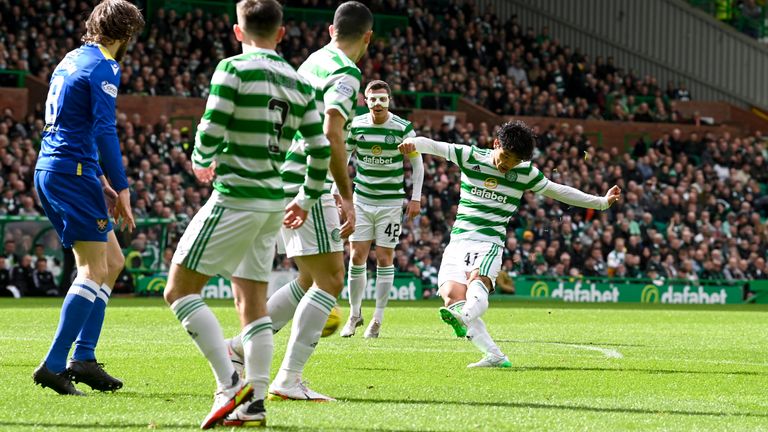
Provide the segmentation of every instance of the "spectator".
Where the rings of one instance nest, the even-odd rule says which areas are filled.
[[[13,296],[13,294],[8,288],[10,281],[10,271],[6,267],[6,259],[4,256],[0,256],[0,297],[6,297]]]
[[[10,284],[8,285],[15,287],[21,295],[25,296],[34,290],[33,272],[32,263],[32,257],[28,255],[24,255],[19,263],[11,269],[10,278]]]
[[[34,271],[32,273],[32,284],[30,288],[29,296],[58,296],[59,294],[52,272],[49,271],[47,267],[47,261],[43,260],[37,260]]]

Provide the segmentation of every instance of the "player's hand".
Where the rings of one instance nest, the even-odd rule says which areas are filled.
[[[308,212],[300,207],[296,200],[292,200],[285,209],[285,214],[283,224],[286,228],[293,229],[297,229],[301,227],[306,219],[308,214]]]
[[[408,155],[416,151],[416,147],[411,138],[406,138],[398,147],[399,152],[404,155]]]
[[[117,192],[108,184],[103,184],[103,192],[107,206],[109,214],[114,215],[118,196]]]
[[[406,210],[408,220],[412,220],[420,214],[421,207],[420,202],[421,201],[412,200],[408,202],[407,208],[407,212]]]
[[[340,231],[341,238],[347,238],[354,232],[355,228],[356,215],[353,202],[350,200],[342,200],[340,207],[340,216],[342,223]]]
[[[332,195],[333,196],[335,200],[337,208],[341,214],[342,204],[343,200],[340,194],[336,193]]]
[[[621,189],[616,185],[613,186],[613,187],[609,189],[605,196],[607,198],[609,207],[619,200],[621,197]]]
[[[204,168],[195,166],[193,169],[195,177],[202,183],[207,184],[211,182],[215,176],[215,169],[216,165],[215,161],[209,166]]]
[[[115,218],[115,224],[119,225],[121,232],[127,228],[128,232],[132,232],[136,226],[130,203],[130,196],[129,189],[127,188],[119,192],[117,197],[114,214]]]

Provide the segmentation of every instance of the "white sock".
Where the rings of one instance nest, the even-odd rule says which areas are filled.
[[[482,319],[477,318],[468,325],[467,338],[484,354],[490,353],[499,356],[503,356],[503,354],[490,336]]]
[[[265,316],[246,325],[242,330],[240,337],[245,354],[245,375],[248,382],[253,386],[255,399],[262,399],[266,396],[267,388],[269,383],[270,369],[273,353],[273,332],[271,320],[269,316]]]
[[[287,348],[280,370],[275,378],[275,383],[279,386],[287,387],[294,384],[300,378],[305,365],[315,348],[320,338],[324,326],[332,309],[335,305],[336,299],[331,295],[313,286],[302,299],[296,310],[292,326],[290,339]]]
[[[478,279],[472,281],[469,285],[466,295],[467,300],[461,311],[465,325],[469,325],[474,320],[482,316],[488,310],[488,291],[483,282]]]
[[[350,315],[360,317],[361,315],[361,306],[367,283],[367,271],[366,265],[358,266],[350,264],[348,274],[348,282],[350,309]]]
[[[267,304],[268,313],[272,321],[272,326],[275,332],[281,330],[293,317],[300,301],[304,295],[304,291],[298,282],[298,278],[293,280],[279,289],[268,299]]]
[[[204,302],[199,294],[190,294],[175,301],[170,307],[201,352],[207,359],[214,373],[219,391],[237,384],[239,379],[229,359],[222,330],[216,317]]]
[[[389,294],[394,282],[394,275],[395,271],[394,266],[389,266],[387,267],[377,267],[376,286],[376,306],[373,319],[382,323],[385,310],[388,300]]]

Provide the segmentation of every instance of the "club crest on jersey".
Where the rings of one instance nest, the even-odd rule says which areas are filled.
[[[337,242],[341,241],[340,231],[341,230],[337,228],[332,231],[331,236],[333,240],[333,241]]]
[[[98,218],[100,219],[96,219],[96,223],[98,232],[102,233],[106,232],[108,224],[108,219]]]
[[[518,176],[517,172],[510,170],[505,175],[505,179],[511,182],[515,182],[517,180]]]
[[[394,144],[396,140],[394,136],[394,135],[390,135],[392,134],[386,136],[385,141],[388,144]]]
[[[378,145],[374,145],[372,148],[372,154],[376,156],[378,156],[382,154],[382,148]]]
[[[494,178],[487,178],[484,182],[484,186],[488,189],[495,189],[498,185],[498,180],[497,180]]]

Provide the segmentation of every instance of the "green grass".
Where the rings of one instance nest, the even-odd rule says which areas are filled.
[[[323,339],[304,373],[312,388],[339,398],[337,403],[267,402],[271,430],[388,431],[503,430],[768,430],[768,309],[760,306],[710,307],[679,307],[575,305],[552,303],[495,302],[485,317],[490,331],[513,362],[512,370],[467,370],[465,366],[481,357],[470,342],[452,337],[452,332],[438,317],[436,302],[392,303],[379,340],[362,340],[362,330],[351,340],[333,336]],[[110,372],[123,379],[127,386],[112,395],[87,391],[87,397],[62,397],[33,385],[30,375],[47,350],[57,322],[61,300],[0,300],[0,430],[22,431],[143,430],[195,430],[209,409],[214,385],[211,370],[173,316],[159,299],[116,299],[111,302],[98,354]],[[228,335],[237,331],[237,320],[230,302],[211,302]],[[276,335],[273,375],[283,357],[288,329]],[[624,358],[610,358],[592,347],[618,351]],[[367,303],[364,312],[369,317],[372,309]]]

